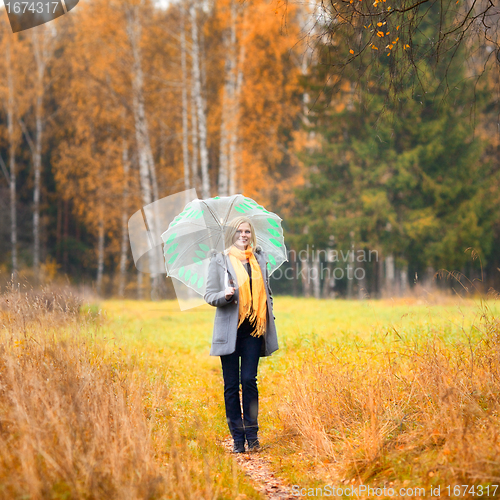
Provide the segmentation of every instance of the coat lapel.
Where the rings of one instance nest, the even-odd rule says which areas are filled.
[[[224,255],[224,257],[226,261],[227,269],[232,277],[236,282],[236,274],[234,268],[230,259],[227,255]]]
[[[224,269],[227,269],[234,280],[236,278],[236,274],[233,266],[230,260],[227,256],[223,254],[219,254],[216,260],[219,265]]]

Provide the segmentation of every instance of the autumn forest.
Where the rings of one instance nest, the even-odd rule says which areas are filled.
[[[481,292],[500,285],[500,138],[498,124],[500,108],[499,63],[492,45],[472,37],[438,61],[427,54],[439,12],[428,9],[413,40],[404,40],[400,25],[389,28],[386,22],[360,27],[380,41],[359,53],[348,34],[325,35],[325,20],[314,5],[260,0],[197,0],[156,5],[146,0],[82,0],[73,11],[48,24],[13,35],[2,10],[0,72],[0,283],[4,287],[12,277],[34,284],[63,281],[87,286],[100,295],[145,298],[154,288],[158,297],[173,296],[170,283],[136,272],[126,232],[129,217],[143,206],[168,195],[196,187],[199,198],[244,193],[281,216],[290,260],[274,280],[274,292],[305,296],[358,298],[408,293],[416,286],[433,286],[460,291],[471,284]],[[393,62],[411,50],[419,57],[402,74]],[[357,279],[349,279],[345,270],[353,260],[361,270]],[[362,252],[376,258],[355,259]],[[349,66],[335,63],[353,57]]]

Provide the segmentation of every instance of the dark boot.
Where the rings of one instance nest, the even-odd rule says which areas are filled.
[[[248,451],[251,452],[256,452],[261,450],[260,444],[258,439],[250,439],[252,440],[248,440]]]
[[[234,441],[233,449],[233,453],[245,453],[245,442],[243,441]]]

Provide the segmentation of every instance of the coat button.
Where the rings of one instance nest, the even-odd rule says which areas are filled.
[[[234,303],[237,304],[237,300],[235,300]]]

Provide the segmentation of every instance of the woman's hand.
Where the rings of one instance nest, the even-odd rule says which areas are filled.
[[[225,289],[225,296],[226,300],[230,300],[230,298],[234,295],[235,289],[234,287],[230,287],[230,286]]]

